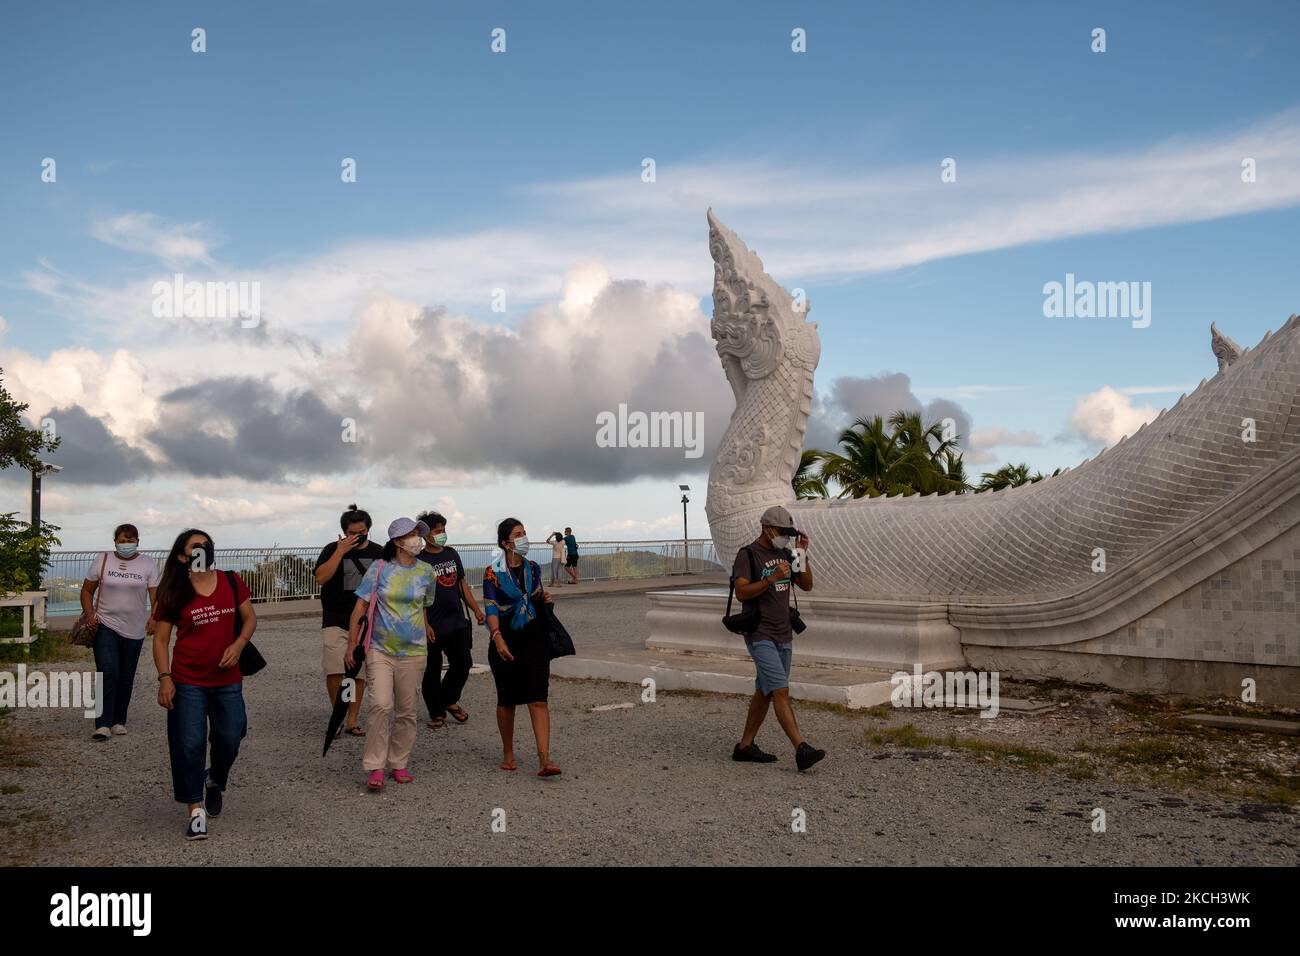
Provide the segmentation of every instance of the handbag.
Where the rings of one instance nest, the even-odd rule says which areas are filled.
[[[75,646],[92,647],[98,628],[98,608],[100,597],[104,587],[104,574],[107,558],[107,551],[102,558],[91,618],[96,623],[92,624],[86,618],[85,614],[80,615],[75,623],[69,636],[69,642]]]
[[[555,614],[553,606],[550,602],[541,601],[537,603],[539,617],[547,628],[549,651],[551,660],[561,657],[577,655],[571,636]]]
[[[241,652],[238,664],[242,677],[248,677],[267,667],[267,661],[250,640]],[[233,637],[237,639],[241,626],[241,618],[239,610],[238,589],[234,572],[226,569],[225,574],[235,599],[235,612],[233,616]]]
[[[733,574],[730,578],[726,613],[722,619],[723,625],[730,631],[747,637],[755,631],[761,622],[761,614],[756,601],[742,602],[742,611],[732,614],[732,601],[734,594],[736,578]],[[751,574],[749,579],[752,583],[757,577],[757,572],[754,555],[749,547],[743,549],[748,556],[749,565]]]

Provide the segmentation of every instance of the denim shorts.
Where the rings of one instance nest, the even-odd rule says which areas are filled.
[[[765,696],[772,694],[775,690],[788,687],[792,653],[792,644],[788,642],[779,644],[769,639],[747,642],[747,647],[756,667],[755,690]]]

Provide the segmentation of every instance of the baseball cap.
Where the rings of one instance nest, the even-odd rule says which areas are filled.
[[[763,513],[760,519],[760,525],[774,527],[785,534],[795,534],[798,530],[794,527],[792,517],[785,507],[777,505],[769,508]]]
[[[416,521],[408,517],[401,517],[392,521],[388,527],[388,539],[393,540],[403,538],[417,531],[423,537],[427,536],[429,532],[428,525],[421,521]]]

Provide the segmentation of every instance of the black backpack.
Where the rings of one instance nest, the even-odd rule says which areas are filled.
[[[732,603],[736,579],[733,573],[729,580],[729,589],[726,615],[722,619],[723,625],[730,631],[747,637],[758,629],[761,619],[757,601],[743,602],[740,613],[732,614]],[[748,556],[751,584],[757,577],[757,570],[754,555],[748,546],[742,549]]]

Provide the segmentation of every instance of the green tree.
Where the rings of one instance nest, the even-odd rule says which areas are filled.
[[[926,426],[918,413],[899,410],[890,416],[888,422],[881,416],[858,419],[838,437],[841,452],[822,452],[821,478],[838,486],[838,497],[857,498],[896,495],[961,493],[968,490],[956,436],[945,440],[941,422]]]
[[[798,469],[792,480],[792,485],[796,498],[801,500],[812,499],[824,499],[830,497],[824,478],[815,471],[825,453],[810,449],[802,452]]]
[[[56,537],[57,527],[42,521],[40,528],[32,528],[30,523],[18,520],[16,511],[0,515],[0,594],[35,589],[39,584],[51,548],[60,543]],[[60,441],[48,438],[42,430],[30,427],[23,416],[29,406],[15,400],[3,385],[3,369],[0,369],[0,469],[17,468],[27,471],[40,467],[42,454],[56,449]]]
[[[1008,463],[995,471],[982,474],[980,483],[976,491],[994,491],[1009,487],[1017,487],[1040,481],[1049,476],[1045,475],[1040,472],[1030,473],[1028,465],[1024,463],[1016,464]],[[1058,475],[1062,469],[1058,468],[1052,472],[1052,476]]]

